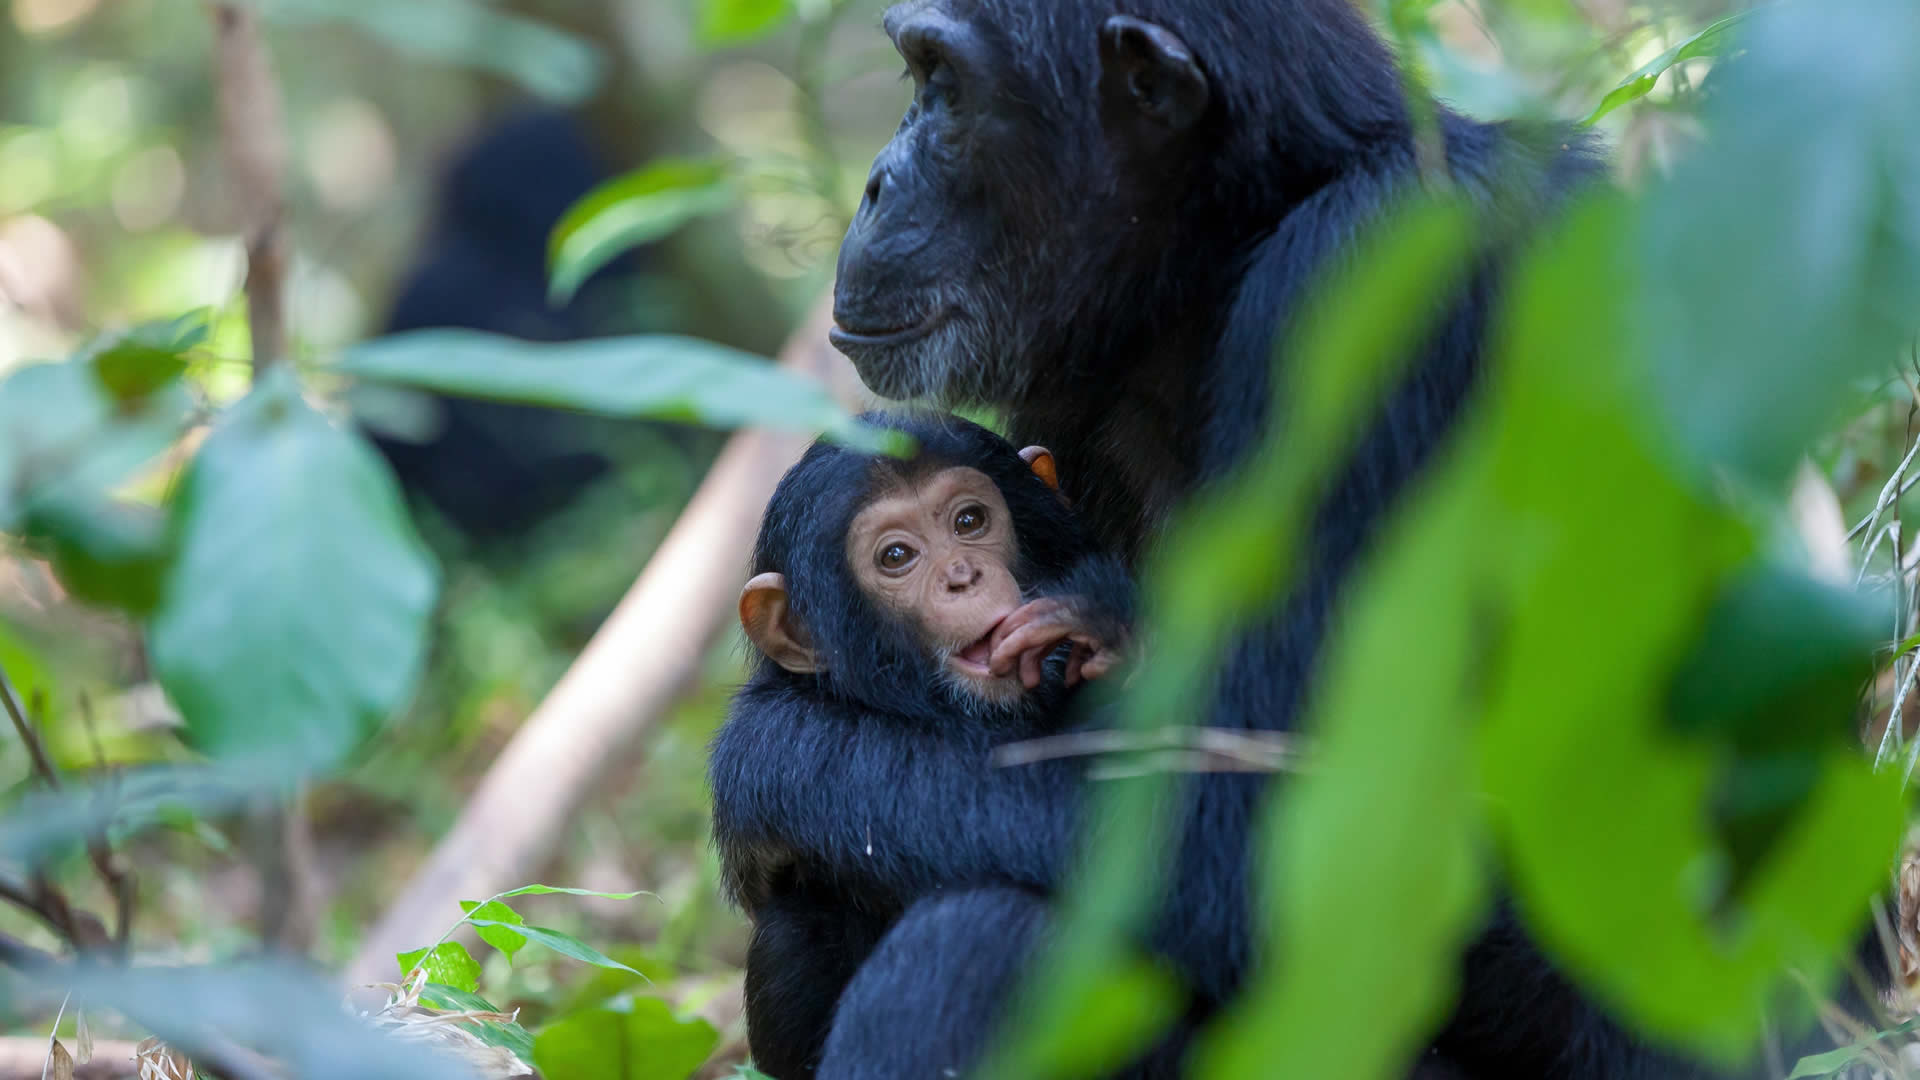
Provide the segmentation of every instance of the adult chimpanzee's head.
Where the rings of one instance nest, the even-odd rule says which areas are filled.
[[[1137,340],[1190,329],[1189,347],[1207,347],[1206,327],[1185,327],[1184,320],[1215,318],[1247,251],[1282,215],[1383,133],[1405,127],[1398,80],[1387,54],[1349,0],[908,0],[888,11],[884,26],[907,63],[916,91],[899,130],[877,159],[840,256],[834,340],[873,390],[893,398],[930,394],[952,401],[1014,402],[1063,365],[1081,365]]]
[[[911,435],[918,449],[906,460],[818,443],[784,476],[768,506],[754,556],[754,576],[742,593],[740,617],[769,674],[775,668],[873,708],[935,716],[983,706],[990,710],[1020,704],[1026,695],[1018,676],[993,676],[988,669],[988,637],[1003,618],[1023,603],[1023,587],[1063,573],[1092,549],[1054,485],[1053,461],[1042,447],[1020,451],[980,426],[948,415],[869,415],[868,420]]]

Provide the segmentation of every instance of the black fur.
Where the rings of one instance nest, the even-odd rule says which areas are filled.
[[[904,124],[881,156],[841,257],[837,340],[877,391],[983,402],[1004,408],[1015,439],[1047,442],[1066,464],[1068,494],[1107,545],[1137,555],[1182,497],[1238,465],[1266,427],[1273,351],[1311,281],[1342,258],[1362,228],[1422,181],[1414,128],[1392,57],[1348,0],[914,0],[887,18],[921,88]],[[1230,728],[1288,728],[1295,723],[1339,591],[1387,511],[1451,431],[1475,384],[1497,280],[1479,262],[1462,272],[1455,300],[1331,487],[1310,534],[1301,588],[1230,652],[1207,723]],[[1075,801],[1065,792],[963,760],[893,757],[871,741],[856,748],[806,743],[783,755],[789,776],[825,777],[856,816],[828,823],[811,855],[843,851],[831,834],[881,805],[911,851],[889,851],[891,863],[931,880],[945,870],[1008,875],[1046,890],[1070,863]],[[1555,974],[1503,909],[1467,956],[1459,1013],[1414,1068],[1423,1076],[1592,1078],[1698,1075],[1693,1067],[1636,1043]],[[1231,998],[1253,964],[1247,846],[1265,784],[1245,775],[1197,777],[1154,944],[1175,961],[1203,1006]],[[1492,238],[1507,241],[1600,170],[1593,146],[1572,132],[1479,124],[1439,108],[1434,116],[1452,186],[1480,208]],[[1116,13],[1144,19],[1178,35],[1212,93],[1193,127],[1144,139],[1101,77],[1101,27]],[[894,1035],[943,1047],[979,1015],[932,986],[914,1014],[911,987],[893,987],[885,999],[849,994],[838,1022],[855,1031],[860,1008],[916,1016]],[[956,919],[948,941],[925,929],[931,952],[1014,948]],[[867,1044],[848,1056],[898,1059],[902,1048]],[[912,783],[874,783],[910,760]],[[883,330],[932,325],[923,337]]]
[[[434,195],[434,220],[419,259],[406,275],[383,329],[387,333],[447,326],[474,329],[536,341],[566,341],[605,335],[621,328],[619,320],[601,316],[594,287],[639,266],[632,254],[602,273],[570,303],[556,307],[548,301],[546,259],[548,234],[572,204],[610,176],[581,124],[564,112],[529,108],[496,120],[466,145],[449,165]],[[622,424],[556,410],[434,395],[441,426],[424,442],[379,434],[374,440],[409,493],[424,499],[467,536],[484,539],[512,537],[572,500],[609,471],[612,463],[604,450]]]
[[[986,472],[1005,497],[1018,540],[1016,576],[1026,596],[1078,596],[1091,624],[1119,629],[1131,618],[1131,584],[1116,560],[1102,555],[1059,496],[1035,477],[1011,445],[984,429],[957,418],[917,415],[872,418],[912,435],[919,450],[904,463],[818,443],[785,475],[770,502],[753,559],[753,572],[785,574],[792,614],[824,661],[820,674],[795,674],[762,656],[715,742],[710,765],[715,837],[729,891],[756,923],[747,966],[746,1011],[756,1065],[779,1080],[814,1076],[842,990],[858,970],[861,992],[886,997],[936,959],[919,945],[964,912],[966,925],[991,930],[1004,947],[986,956],[951,951],[939,957],[943,971],[941,1008],[972,1008],[972,1016],[951,1013],[938,1045],[903,1042],[911,1051],[964,1065],[979,1044],[1046,917],[1041,907],[1058,854],[1068,844],[1079,778],[1061,763],[1007,769],[992,806],[973,802],[974,775],[989,770],[994,746],[1057,729],[1067,697],[1054,662],[1048,682],[1010,708],[963,701],[947,690],[906,625],[867,599],[844,553],[848,528],[884,473],[910,478],[954,464]],[[887,1027],[883,1017],[860,1014],[857,1028],[836,1035],[857,1071],[829,1070],[835,1076],[889,1074],[867,1040]],[[1024,818],[1041,802],[1058,809],[1033,825],[1061,831],[1041,836]],[[990,841],[950,832],[943,818],[962,828],[991,827],[1000,833]],[[809,762],[823,771],[793,774],[791,762]]]

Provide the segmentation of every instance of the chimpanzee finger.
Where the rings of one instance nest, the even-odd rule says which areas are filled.
[[[993,645],[989,660],[989,670],[1000,676],[1012,671],[1018,659],[1030,651],[1041,650],[1043,656],[1068,636],[1064,630],[1052,622],[1029,622],[1015,630],[1005,638]]]
[[[1082,675],[1089,680],[1101,677],[1111,672],[1117,663],[1117,655],[1111,650],[1097,650],[1081,666]]]
[[[1044,675],[1044,661],[1052,650],[1051,646],[1027,650],[1021,655],[1020,666],[1023,685],[1029,689],[1039,687]]]
[[[1082,667],[1087,656],[1087,648],[1083,645],[1076,642],[1069,654],[1065,674],[1065,685],[1069,687],[1077,685],[1082,676]]]

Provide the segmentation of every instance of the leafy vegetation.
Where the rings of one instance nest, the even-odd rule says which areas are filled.
[[[738,669],[723,642],[635,761],[589,794],[550,858],[584,888],[532,885],[462,902],[445,934],[381,954],[384,1000],[343,1017],[337,988],[305,967],[251,959],[262,945],[344,967],[498,753],[642,566],[714,450],[651,425],[620,428],[637,446],[591,493],[511,541],[469,538],[406,499],[365,429],[403,430],[423,391],[724,430],[748,426],[866,440],[821,382],[763,359],[825,283],[857,172],[896,117],[863,81],[887,76],[867,4],[843,0],[628,0],[608,8],[649,28],[624,37],[561,4],[273,2],[260,5],[286,128],[220,129],[202,11],[20,0],[0,32],[0,490],[0,697],[15,737],[0,752],[0,1008],[17,1036],[79,1050],[81,1017],[223,1077],[253,1076],[261,1054],[313,1076],[749,1077],[733,991],[742,945],[704,844],[703,746]],[[1262,917],[1282,957],[1202,1040],[1194,1075],[1391,1076],[1452,1000],[1458,951],[1503,882],[1552,954],[1638,1031],[1724,1059],[1763,1036],[1761,1003],[1808,1022],[1873,898],[1896,939],[1915,936],[1914,892],[1887,886],[1911,812],[1919,608],[1906,520],[1920,411],[1920,148],[1906,111],[1920,96],[1920,12],[1899,0],[1769,4],[1394,0],[1375,11],[1426,88],[1476,115],[1600,124],[1622,177],[1521,253],[1495,338],[1486,401],[1380,538],[1314,692],[1311,763],[1266,808]],[[1120,704],[1143,746],[1169,746],[1235,629],[1290,589],[1303,519],[1454,271],[1496,225],[1439,190],[1367,235],[1289,342],[1272,439],[1180,518],[1146,578],[1156,651]],[[550,296],[586,302],[637,245],[652,245],[650,267],[621,279],[614,306],[662,316],[588,341],[542,343],[455,329],[370,337],[432,171],[420,135],[465,124],[490,79],[668,129],[564,217],[543,245]],[[988,1075],[1093,1076],[1179,1015],[1176,991],[1123,947],[1158,877],[1155,807],[1183,778],[1147,753],[1097,794],[1112,827],[1063,905],[1063,935]],[[219,191],[260,186],[244,151],[287,139],[295,162],[282,238],[297,254],[283,288],[233,270],[255,223],[221,216]],[[1899,1075],[1915,1021],[1903,999],[1888,1014],[1845,1018],[1845,1048],[1781,1067],[1792,1076]],[[283,304],[296,335],[286,358],[249,353],[249,306]]]

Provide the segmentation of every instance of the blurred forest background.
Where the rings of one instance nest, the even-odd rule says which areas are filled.
[[[830,286],[835,251],[868,169],[910,96],[878,23],[880,0],[262,0],[257,6],[282,110],[287,357],[316,397],[369,433],[395,467],[439,576],[421,678],[339,769],[305,786],[289,811],[263,805],[166,806],[19,879],[0,877],[22,902],[0,906],[0,936],[43,951],[85,942],[70,909],[130,916],[132,954],[163,964],[243,960],[265,940],[340,972],[461,812],[479,779],[633,582],[712,464],[730,427],[450,404],[402,387],[339,378],[340,351],[396,329],[454,325],[550,342],[669,332],[771,358]],[[200,760],[195,739],[157,684],[137,579],[185,456],[206,437],[205,420],[250,389],[245,208],[223,129],[216,24],[204,5],[134,0],[13,0],[0,7],[0,379],[42,362],[135,344],[179,368],[190,421],[151,467],[123,470],[109,513],[84,525],[0,497],[0,665],[48,761],[19,738],[0,738],[0,786],[19,805],[53,773],[88,780]],[[723,901],[706,839],[705,746],[743,669],[729,617],[661,721],[605,765],[527,879],[636,898],[549,895],[514,902],[564,944],[521,953],[476,947],[478,972],[433,972],[518,1015],[519,1034],[589,1015],[588,1045],[631,1039],[641,1053],[618,1074],[550,1049],[539,1063],[548,1077],[728,1075],[745,1058],[736,1002],[746,925]],[[1719,50],[1712,30],[1747,6],[1719,0],[1449,0],[1378,5],[1382,27],[1438,97],[1481,119],[1552,117],[1596,122],[1630,191],[1655,181],[1688,153]],[[1891,575],[1882,521],[1898,519],[1920,364],[1861,390],[1853,420],[1823,436],[1794,492],[1801,537],[1837,576]],[[40,1070],[57,1009],[22,999],[0,1080]],[[48,424],[46,400],[0,396],[0,482],[21,489],[31,480],[6,425]],[[1869,739],[1876,742],[1912,643],[1892,631]],[[606,182],[586,216],[555,233],[569,207]],[[348,641],[364,628],[349,618],[312,632]],[[65,1044],[79,1037],[71,1008],[58,1023]]]

